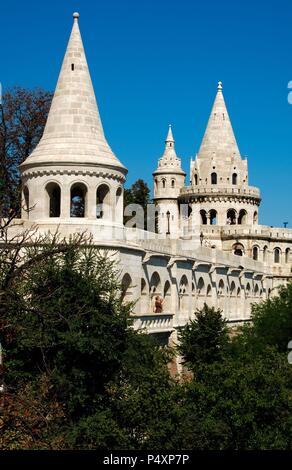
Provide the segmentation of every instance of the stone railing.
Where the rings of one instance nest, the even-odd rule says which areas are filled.
[[[243,236],[246,235],[251,235],[256,237],[261,236],[271,238],[292,240],[292,229],[288,228],[282,228],[272,227],[260,225],[249,226],[237,225],[228,225],[222,226],[210,225],[212,226],[205,225],[201,225],[200,228],[204,235],[213,235],[211,234],[217,235],[221,234],[222,236],[235,235]]]
[[[218,185],[214,185],[210,186],[189,186],[183,187],[180,191],[180,196],[189,195],[219,195],[232,195],[247,196],[251,197],[260,198],[260,191],[258,188],[250,186],[245,187],[227,186],[221,187]]]
[[[133,315],[134,323],[134,329],[144,329],[148,333],[158,333],[169,332],[173,330],[173,314],[167,313],[161,313],[159,314]]]

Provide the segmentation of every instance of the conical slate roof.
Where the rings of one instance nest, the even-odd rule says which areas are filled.
[[[217,162],[222,161],[227,161],[233,159],[240,159],[240,154],[226,106],[222,90],[222,82],[218,83],[217,93],[205,133],[198,154],[198,159],[206,159],[215,157]]]
[[[73,13],[74,23],[65,55],[43,136],[35,150],[21,166],[25,167],[40,164],[50,165],[55,164],[86,164],[119,168],[125,173],[126,169],[117,158],[111,149],[105,137],[97,105],[78,23],[79,13]]]
[[[158,169],[153,174],[162,173],[166,173],[185,174],[181,167],[181,159],[177,156],[175,148],[175,142],[172,131],[171,125],[169,125],[169,129],[165,143],[165,148],[164,152],[162,156],[158,162]]]

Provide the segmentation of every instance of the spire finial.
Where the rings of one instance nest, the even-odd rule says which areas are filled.
[[[78,21],[78,19],[80,16],[81,15],[77,12],[74,12],[73,15],[74,21]]]
[[[218,91],[222,91],[223,86],[222,85],[222,81],[219,81],[218,84],[217,89]]]

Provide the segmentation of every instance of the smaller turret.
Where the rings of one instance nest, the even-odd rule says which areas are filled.
[[[181,160],[177,155],[175,149],[175,142],[172,131],[171,125],[170,124],[165,144],[165,150],[158,162],[158,169],[153,173],[154,183],[154,200],[157,205],[158,211],[158,232],[162,234],[174,235],[178,233],[179,225],[179,211],[177,199],[181,189],[184,185],[186,173],[181,169]]]

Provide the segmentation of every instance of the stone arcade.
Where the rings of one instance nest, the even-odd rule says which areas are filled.
[[[105,137],[95,97],[79,29],[78,13],[74,13],[74,23],[44,133],[37,147],[21,166],[23,190],[23,218],[10,231],[22,230],[36,224],[40,233],[55,232],[58,228],[63,237],[86,229],[91,234],[95,244],[111,251],[120,262],[125,300],[138,300],[133,313],[136,327],[146,328],[149,333],[160,335],[161,342],[175,339],[177,327],[185,324],[204,303],[221,308],[229,322],[237,323],[249,319],[251,303],[265,299],[276,292],[277,287],[291,279],[291,254],[292,230],[258,225],[258,212],[261,200],[258,188],[249,186],[247,161],[241,158],[226,107],[220,82],[205,134],[197,156],[190,166],[190,186],[185,186],[185,173],[177,156],[171,126],[166,139],[165,150],[154,173],[154,196],[157,214],[157,233],[123,226],[123,187],[127,171],[112,151]],[[153,310],[153,299],[159,293],[164,299],[163,313],[155,314]]]

